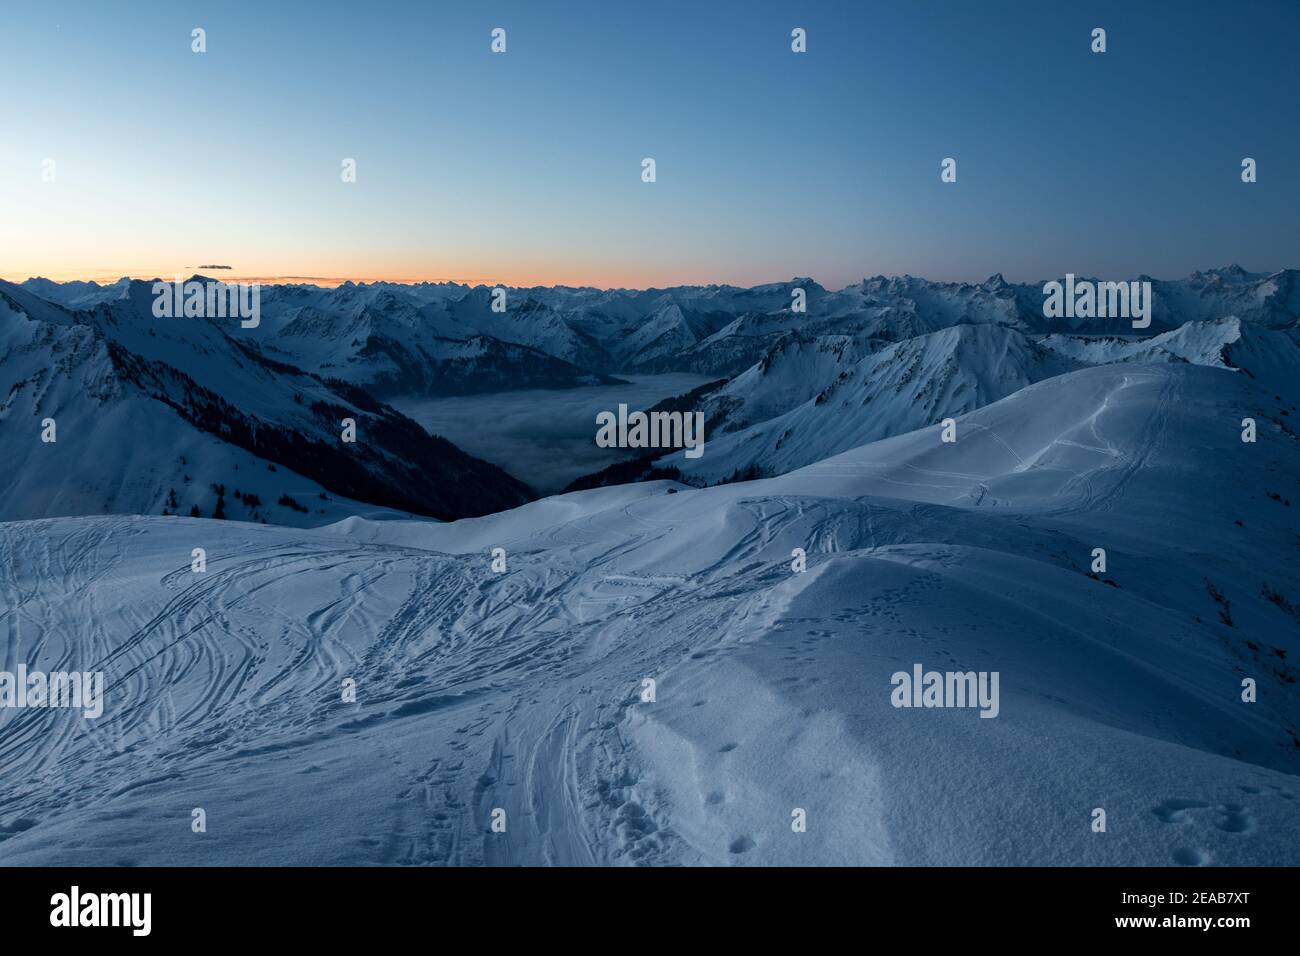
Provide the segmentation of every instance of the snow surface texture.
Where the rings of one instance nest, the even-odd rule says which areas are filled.
[[[1300,864],[1298,697],[1300,444],[1291,428],[1293,399],[1247,371],[1206,362],[1135,359],[1047,375],[1047,366],[1086,358],[1052,348],[998,400],[960,416],[950,445],[931,421],[771,479],[702,488],[660,481],[574,493],[451,524],[351,517],[317,530],[172,517],[99,516],[0,524],[5,665],[105,671],[105,716],[95,721],[55,709],[0,710],[0,861],[9,864]],[[912,668],[1000,672],[1000,715],[982,720],[974,709],[894,709],[890,674]],[[1107,548],[1107,572],[1088,573],[1094,547]],[[1240,421],[1257,418],[1259,442],[1242,443]],[[1241,678],[1258,681],[1258,702],[1241,702]],[[192,548],[208,550],[207,572],[190,571]],[[207,811],[207,833],[190,832],[194,807]],[[341,703],[340,683],[356,680],[357,703]],[[1093,808],[1107,811],[1106,833],[1090,831]],[[792,548],[807,550],[807,571],[791,571]],[[491,571],[491,549],[506,549],[507,571]],[[656,701],[642,701],[643,679],[656,680]],[[791,829],[795,809],[806,811],[806,833]],[[490,830],[495,809],[505,811],[505,833]]]

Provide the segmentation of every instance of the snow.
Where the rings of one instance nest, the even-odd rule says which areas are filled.
[[[710,429],[708,452],[701,460],[689,460],[680,452],[658,459],[657,465],[675,467],[693,483],[716,483],[756,468],[762,474],[780,474],[864,444],[959,416],[1030,385],[1091,364],[1183,362],[1240,371],[1265,388],[1300,399],[1300,331],[1261,329],[1232,316],[1217,320],[1189,322],[1176,329],[1149,337],[1050,334],[1031,338],[1009,327],[992,324],[961,324],[873,350],[855,339],[833,336],[786,338],[758,363],[707,397],[702,406]]]
[[[1283,426],[1289,402],[1242,372],[1203,364],[1132,361],[1085,367],[1026,383],[957,417],[957,442],[941,443],[936,422],[861,445],[775,478],[700,489],[666,481],[578,492],[481,518],[445,523],[348,519],[314,530],[176,518],[118,515],[0,523],[0,589],[8,632],[5,664],[105,670],[106,714],[93,722],[56,710],[0,710],[0,859],[9,864],[1050,864],[1297,864],[1297,620],[1269,592],[1300,605],[1294,555],[1300,529],[1294,497],[1300,447]],[[996,720],[965,709],[894,709],[889,675],[918,662],[931,669],[999,671],[1002,699]],[[1259,442],[1240,442],[1242,416],[1258,417]],[[1107,548],[1108,572],[1089,575],[1092,548]],[[1259,680],[1258,703],[1239,699],[1244,676]],[[207,810],[208,833],[190,832],[193,807]],[[192,548],[207,549],[208,571],[190,572]],[[355,678],[359,702],[341,703],[340,683]],[[1089,831],[1095,807],[1107,810],[1107,833]],[[792,548],[807,550],[808,571],[791,571]],[[493,808],[506,810],[507,832],[488,829]],[[506,548],[507,571],[491,571],[493,547]],[[641,700],[644,678],[656,680],[655,702]],[[806,811],[807,832],[791,830],[794,810]],[[1004,343],[1033,355],[1018,332]]]
[[[694,480],[713,483],[754,466],[769,474],[782,473],[859,445],[958,415],[1010,394],[1028,384],[1075,368],[1075,363],[1036,346],[1020,333],[1000,326],[962,324],[902,341],[853,361],[854,350],[840,341],[822,343],[810,360],[802,344],[779,350],[708,398],[705,414],[712,428],[721,420],[740,429],[720,436],[715,429],[704,457],[692,461],[680,453],[660,458]]]
[[[367,396],[342,392],[319,378],[261,357],[251,330],[230,319],[153,319],[149,284],[130,282],[127,296],[89,312],[64,309],[0,281],[0,442],[10,467],[0,473],[0,517],[8,519],[101,513],[189,514],[193,506],[210,517],[224,486],[229,518],[299,525],[325,524],[352,515],[389,511],[470,514],[527,501],[528,489],[495,467],[428,436],[420,427]],[[343,417],[352,417],[366,440],[349,448],[341,442]],[[262,501],[249,507],[233,498],[233,491],[253,494]],[[352,499],[363,492],[391,505],[386,509]],[[55,441],[42,441],[45,420],[56,422]],[[418,472],[422,481],[413,488],[410,476]],[[280,502],[286,494],[297,506]]]

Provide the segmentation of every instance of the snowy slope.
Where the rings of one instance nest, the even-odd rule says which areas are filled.
[[[475,286],[462,297],[447,305],[448,314],[458,322],[501,341],[524,346],[554,357],[577,367],[597,371],[605,371],[610,363],[608,349],[568,321],[562,312],[542,302],[525,290],[507,290],[506,312],[492,311],[493,289]]]
[[[102,284],[92,281],[71,281],[60,283],[40,277],[25,280],[21,285],[23,289],[43,299],[73,309],[92,308],[96,305],[119,297],[131,280],[124,278],[110,284]]]
[[[0,499],[6,519],[111,513],[188,514],[195,508],[208,517],[216,511],[219,496],[228,518],[300,526],[320,525],[352,514],[380,515],[385,510],[329,494],[323,485],[202,431],[132,385],[112,357],[108,343],[88,325],[36,322],[0,297],[0,396],[0,447],[5,448],[7,468],[0,472]],[[43,420],[50,416],[56,421],[56,442],[42,442]],[[280,502],[287,495],[297,506]],[[227,486],[222,496],[215,486]]]
[[[6,664],[103,668],[109,684],[106,714],[97,723],[52,710],[0,711],[0,859],[7,863],[768,864],[1299,864],[1300,710],[1294,661],[1300,652],[1296,558],[1300,443],[1283,428],[1285,405],[1243,373],[1171,362],[1093,367],[1050,378],[959,418],[957,443],[943,444],[933,426],[866,445],[779,478],[699,490],[666,483],[588,491],[450,525],[348,521],[316,532],[179,518],[106,518],[0,524],[0,595],[10,609]],[[913,667],[1000,672],[1000,715],[989,720],[968,709],[894,709],[890,675]],[[189,571],[189,550],[203,545],[210,555],[206,574]],[[1239,441],[1244,414],[1260,420],[1258,444]],[[1092,548],[1108,549],[1107,573],[1089,574]],[[1258,703],[1239,700],[1242,676],[1259,681]],[[191,808],[206,809],[208,833],[190,832]],[[1108,832],[1090,833],[1092,808],[1107,810]],[[358,703],[339,701],[344,677],[357,680]],[[507,549],[507,571],[490,571],[492,547]],[[808,551],[808,571],[790,571],[794,547]],[[505,834],[488,829],[494,808],[506,812]],[[657,681],[654,703],[640,699],[645,677]],[[807,832],[791,830],[793,810],[806,811]]]
[[[852,361],[862,349],[841,339],[781,349],[706,399],[706,419],[714,429],[702,456],[692,460],[679,453],[660,459],[658,464],[675,466],[692,482],[713,483],[754,470],[762,474],[780,474],[857,446],[967,412],[1015,392],[1026,385],[1077,368],[1077,363],[1040,347],[1013,329],[991,324],[965,324],[905,340]]]
[[[700,402],[710,437],[703,457],[692,460],[679,453],[657,459],[658,467],[674,467],[692,483],[715,483],[739,475],[780,474],[857,446],[957,416],[1011,394],[1029,384],[1085,366],[1118,363],[1186,363],[1237,370],[1273,393],[1290,397],[1292,415],[1300,398],[1300,329],[1274,330],[1248,324],[1234,316],[1214,321],[1192,322],[1150,337],[1050,334],[1032,339],[1007,327],[993,324],[958,325],[881,348],[879,342],[835,336],[788,335],[758,363]]]
[[[479,514],[522,503],[531,496],[527,488],[494,466],[470,456],[367,395],[340,382],[327,383],[296,368],[264,358],[234,319],[154,319],[150,286],[136,281],[127,288],[128,297],[77,312],[46,302],[11,284],[0,282],[0,436],[12,465],[1,478],[10,493],[0,500],[0,516],[7,518],[106,512],[215,511],[222,486],[255,493],[267,506],[229,515],[299,524],[306,513],[332,520],[373,507],[443,517]],[[351,510],[304,504],[296,495],[309,493],[321,503],[336,497],[371,503]],[[282,484],[259,475],[273,464],[303,477]],[[41,442],[42,422],[49,417],[57,423],[57,442]],[[356,421],[357,442],[342,442],[343,419]],[[237,473],[239,465],[259,471],[257,482]],[[281,495],[289,495],[298,505],[276,505]]]
[[[362,302],[335,311],[321,305],[284,305],[273,294],[267,335],[257,337],[264,351],[309,371],[341,379],[363,387],[381,399],[396,394],[452,395],[526,388],[565,388],[612,382],[610,377],[587,371],[538,349],[486,335],[454,318],[444,301],[422,302],[419,288],[413,292],[400,287],[382,289]]]
[[[636,291],[567,288],[508,290],[508,311],[493,312],[490,287],[447,284],[346,283],[334,289],[289,284],[265,289],[263,327],[246,331],[229,322],[159,323],[149,318],[150,284],[131,281],[103,287],[32,280],[13,292],[52,322],[90,322],[132,354],[179,371],[190,381],[160,382],[139,368],[132,374],[178,409],[192,409],[190,382],[227,401],[188,418],[203,431],[214,432],[233,410],[307,438],[318,451],[333,443],[337,408],[363,414],[363,397],[318,378],[338,379],[379,395],[482,395],[523,387],[561,388],[611,382],[607,371],[688,369],[733,379],[690,408],[704,413],[709,441],[703,459],[668,456],[657,461],[695,484],[789,471],[853,447],[970,411],[1029,383],[1092,363],[1187,362],[1240,369],[1279,395],[1295,397],[1300,373],[1300,305],[1293,271],[1257,275],[1231,266],[1156,285],[1156,323],[1142,336],[1121,324],[1043,319],[1041,287],[1008,283],[998,274],[982,283],[937,283],[912,277],[876,277],[833,293],[804,277],[749,289],[712,286]],[[433,495],[410,496],[425,466],[396,466],[383,454],[334,489],[338,494],[446,518],[518,504],[529,493],[483,463],[465,462],[451,449],[421,459],[457,459]],[[250,440],[275,429],[235,428],[236,442],[258,457],[285,462],[291,450]],[[298,469],[320,484],[356,463],[314,454]],[[42,302],[31,291],[80,302],[96,291],[114,293],[85,313]],[[399,458],[419,435],[392,419],[387,448]],[[790,310],[794,289],[807,293],[807,313]],[[492,477],[466,483],[466,471]],[[371,487],[376,470],[383,489]]]
[[[301,367],[314,370],[329,363],[339,376],[363,385],[371,373],[384,374],[421,366],[427,338],[464,341],[476,336],[525,347],[590,373],[691,371],[706,374],[735,374],[759,358],[777,335],[792,331],[900,340],[962,324],[996,324],[1027,333],[1125,334],[1132,331],[1128,320],[1048,319],[1043,316],[1044,281],[1009,283],[999,273],[980,283],[945,283],[909,276],[876,276],[831,293],[807,277],[745,289],[718,285],[636,290],[561,287],[508,289],[506,313],[491,310],[492,288],[451,283],[346,283],[332,289],[300,284],[263,286],[264,340]],[[1107,280],[1151,280],[1154,300],[1152,335],[1181,325],[1236,316],[1248,325],[1269,329],[1294,328],[1300,319],[1300,272],[1252,273],[1234,265],[1175,280],[1110,275]],[[22,284],[29,292],[70,307],[87,308],[119,298],[127,284],[57,283],[35,277]],[[807,313],[791,312],[794,289],[806,292]],[[362,354],[371,335],[380,358]]]

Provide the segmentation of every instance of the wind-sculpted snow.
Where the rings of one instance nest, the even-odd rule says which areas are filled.
[[[778,475],[845,450],[971,411],[1008,395],[1029,384],[1079,367],[1079,363],[1040,347],[1016,331],[992,325],[960,325],[890,345],[855,360],[853,342],[823,340],[812,348],[796,339],[708,397],[703,406],[714,436],[704,457],[690,461],[680,453],[660,459],[693,480],[711,483],[750,471]]]
[[[1241,373],[1180,363],[1123,364],[1059,374],[959,418],[957,443],[941,444],[936,425],[869,444],[778,478],[700,489],[664,482],[581,492],[450,524],[351,520],[316,531],[175,518],[95,517],[0,524],[0,585],[6,665],[105,671],[105,715],[94,721],[53,709],[0,710],[0,859],[7,863],[596,864],[932,863],[1041,864],[1300,863],[1297,659],[1296,489],[1300,449],[1274,396]],[[966,709],[898,709],[891,705],[891,673],[924,667],[1001,673],[997,719]],[[1258,417],[1260,441],[1240,442],[1242,415]],[[1240,701],[1241,677],[1259,681],[1258,703]],[[1108,572],[1090,574],[1091,550],[1108,549]],[[1091,808],[1106,808],[1108,832],[1089,832]],[[207,811],[207,833],[190,832],[194,807]],[[207,549],[207,571],[191,571],[192,548]],[[505,548],[507,570],[493,573],[491,549]],[[357,703],[341,702],[344,679],[356,680]],[[493,809],[505,810],[506,833],[490,830]],[[791,570],[794,548],[807,551],[807,571]],[[792,810],[806,811],[807,832],[791,829]]]
[[[789,336],[767,353],[762,361],[713,392],[701,403],[712,435],[706,456],[692,461],[679,452],[657,459],[656,466],[676,468],[685,481],[708,484],[744,476],[781,474],[855,447],[972,411],[1034,383],[1090,365],[1111,364],[1189,363],[1236,371],[1277,394],[1300,398],[1300,331],[1262,329],[1231,317],[1214,321],[1188,323],[1152,337],[1053,335],[1031,338],[1010,328],[989,324],[962,324],[873,349],[852,338]]]

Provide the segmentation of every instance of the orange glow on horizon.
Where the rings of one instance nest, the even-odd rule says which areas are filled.
[[[16,283],[38,277],[61,283],[80,280],[109,286],[124,277],[144,281],[173,281],[178,275],[186,279],[198,273],[214,279],[265,284],[303,284],[332,289],[347,282],[413,285],[423,283],[453,283],[465,285],[502,285],[517,288],[566,286],[588,288],[641,290],[687,285],[729,284],[746,287],[765,282],[782,281],[790,276],[759,278],[706,276],[698,272],[699,266],[673,271],[673,275],[648,275],[646,270],[635,273],[631,270],[582,270],[565,268],[492,272],[478,271],[468,274],[413,274],[415,270],[406,272],[368,271],[338,275],[308,275],[286,272],[250,272],[234,269],[203,269],[196,266],[151,271],[136,269],[48,269],[0,272],[0,279]]]
[[[176,277],[189,278],[195,274],[239,282],[259,282],[264,285],[294,284],[319,286],[329,290],[346,282],[392,282],[396,285],[416,285],[422,282],[454,282],[461,285],[502,285],[523,289],[534,286],[560,286],[639,290],[685,285],[734,285],[744,287],[787,280],[799,271],[786,274],[736,274],[739,269],[715,262],[718,272],[710,272],[710,265],[694,261],[688,264],[650,263],[577,263],[573,261],[533,261],[501,269],[479,268],[464,262],[436,272],[408,263],[395,268],[374,268],[374,262],[353,271],[332,262],[319,272],[308,269],[205,269],[193,264],[157,269],[134,267],[116,269],[64,267],[34,267],[31,263],[3,269],[0,274],[4,281],[19,282],[38,277],[57,282],[95,282],[100,285],[110,285],[124,277],[145,281],[174,281]]]

